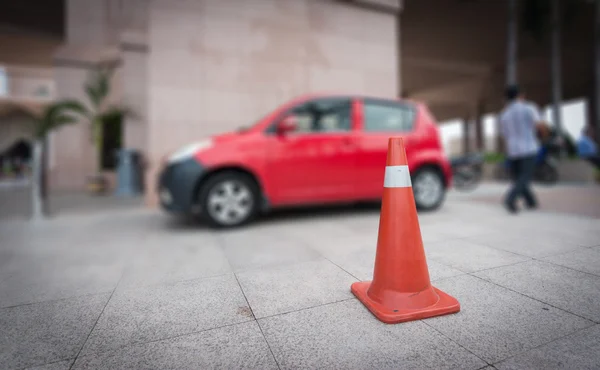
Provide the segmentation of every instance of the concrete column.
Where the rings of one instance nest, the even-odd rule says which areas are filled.
[[[483,103],[480,103],[477,108],[474,122],[475,128],[474,126],[475,132],[475,146],[477,151],[481,151],[485,150],[484,132],[483,121],[484,107]]]
[[[121,75],[123,88],[122,91],[123,103],[132,110],[133,115],[126,118],[123,127],[123,147],[138,150],[144,159],[147,155],[147,149],[148,145],[147,140],[147,120],[148,114],[147,110],[148,88],[147,76],[148,70],[148,48],[145,33],[131,33],[122,35],[121,43],[122,57],[122,71]]]
[[[466,118],[464,119],[463,120],[463,153],[467,155],[470,151],[471,144],[471,140],[470,130],[471,126],[469,121],[470,120]]]
[[[586,112],[587,124],[592,128],[596,142],[599,142],[600,137],[598,135],[600,132],[600,126],[598,126],[600,120],[598,114],[599,110],[596,102],[596,98],[598,93],[595,88],[588,93],[589,98],[586,103]]]
[[[508,0],[507,15],[507,33],[506,76],[506,86],[516,84],[518,81],[518,9],[517,0]],[[504,144],[502,136],[500,134],[500,126],[498,120],[497,125],[497,130],[496,151],[502,153],[504,149]]]
[[[508,7],[507,42],[506,80],[506,84],[509,85],[517,83],[518,55],[518,32],[517,9],[517,0],[508,0]]]
[[[499,116],[496,116],[496,152],[499,153],[504,153],[505,146],[504,145],[504,139],[501,133],[501,126]]]
[[[563,126],[561,110],[562,96],[562,69],[561,52],[562,48],[561,41],[561,25],[560,0],[552,0],[551,8],[552,12],[551,26],[552,28],[552,46],[551,65],[552,69],[551,73],[552,89],[552,111],[553,121],[557,131],[559,134],[563,134]]]
[[[592,100],[591,98],[589,104],[592,113],[590,116],[590,124],[594,129],[595,137],[596,141],[600,143],[600,0],[596,0],[594,35],[594,56],[595,54],[594,63],[595,89]]]
[[[148,90],[147,78],[148,49],[144,40],[136,39],[129,36],[121,42],[122,58],[122,67],[123,103],[133,111],[134,115],[126,119],[124,130],[124,145],[129,148],[140,150],[146,150],[146,138],[147,100]]]

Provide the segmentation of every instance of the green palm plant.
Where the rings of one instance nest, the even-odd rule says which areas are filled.
[[[45,163],[44,158],[45,146],[48,136],[51,132],[64,126],[77,123],[85,110],[84,106],[80,102],[73,100],[66,100],[53,103],[45,107],[41,114],[27,113],[33,121],[34,139],[33,147],[32,176],[32,218],[37,220],[44,218],[46,213],[45,178]]]
[[[84,115],[91,125],[94,143],[97,154],[97,162],[96,175],[100,176],[102,169],[103,158],[102,153],[103,138],[105,126],[117,122],[121,122],[124,118],[135,115],[130,109],[124,106],[116,105],[109,105],[107,99],[111,91],[111,80],[114,73],[114,67],[111,66],[98,68],[90,77],[84,88],[85,92],[90,104],[89,108],[85,108]]]
[[[78,115],[84,114],[85,108],[81,103],[75,100],[66,100],[53,103],[45,108],[40,116],[35,118],[34,131],[34,137],[37,139],[45,139],[49,134],[51,132],[63,126],[76,123]]]

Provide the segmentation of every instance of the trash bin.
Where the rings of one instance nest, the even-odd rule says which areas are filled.
[[[141,180],[142,176],[141,159],[140,153],[132,149],[122,149],[117,152],[117,184],[115,192],[117,196],[135,196],[140,195],[142,191]]]

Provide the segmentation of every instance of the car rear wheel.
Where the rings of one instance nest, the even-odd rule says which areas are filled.
[[[233,172],[227,172],[219,173],[208,179],[206,183],[201,187],[199,197],[202,217],[211,227],[225,228],[236,227],[245,224],[255,217],[258,212],[259,198],[259,192],[258,187],[251,177],[245,174],[231,171]]]
[[[416,171],[412,179],[412,186],[417,209],[426,211],[438,209],[444,201],[446,190],[444,183],[444,179],[440,171],[432,167],[425,167]]]

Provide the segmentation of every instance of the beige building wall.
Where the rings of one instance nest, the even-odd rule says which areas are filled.
[[[84,92],[84,85],[90,74],[99,63],[113,62],[118,65],[112,83],[109,101],[116,104],[125,104],[136,111],[136,118],[127,120],[124,129],[124,142],[125,146],[146,151],[146,75],[145,60],[147,53],[144,40],[146,36],[148,0],[67,0],[66,41],[55,55],[56,98],[74,98],[87,101]],[[85,184],[87,176],[95,173],[98,159],[93,146],[90,125],[83,121],[83,124],[66,127],[57,132],[50,140],[50,185],[53,189],[70,190],[81,190]],[[110,173],[109,180],[114,180]]]
[[[54,97],[55,84],[53,68],[33,67],[14,65],[6,65],[2,67],[6,70],[8,86],[8,93],[11,97],[20,98],[33,98],[50,99]]]
[[[151,3],[148,40],[150,52],[148,62],[149,115],[148,124],[148,158],[150,162],[147,184],[155,184],[160,159],[174,149],[191,141],[252,123],[287,100],[301,94],[325,91],[348,92],[390,96],[398,95],[398,55],[396,47],[396,18],[392,15],[375,12],[330,1],[300,0],[156,0]],[[148,200],[149,204],[155,204],[154,186],[149,186]]]
[[[127,146],[142,150],[149,164],[147,174],[148,204],[155,204],[156,198],[153,192],[160,159],[171,151],[196,139],[250,124],[289,99],[302,94],[323,91],[360,93],[396,97],[399,88],[396,16],[327,0],[67,0],[67,38],[55,57],[56,94],[58,98],[73,97],[83,99],[83,82],[97,63],[110,60],[120,63],[112,98],[125,103],[136,111],[137,118],[127,120],[124,141]],[[51,187],[65,189],[81,189],[87,175],[93,172],[96,160],[91,144],[89,125],[78,125],[62,129],[51,139]],[[397,0],[377,0],[379,4],[400,6]]]

